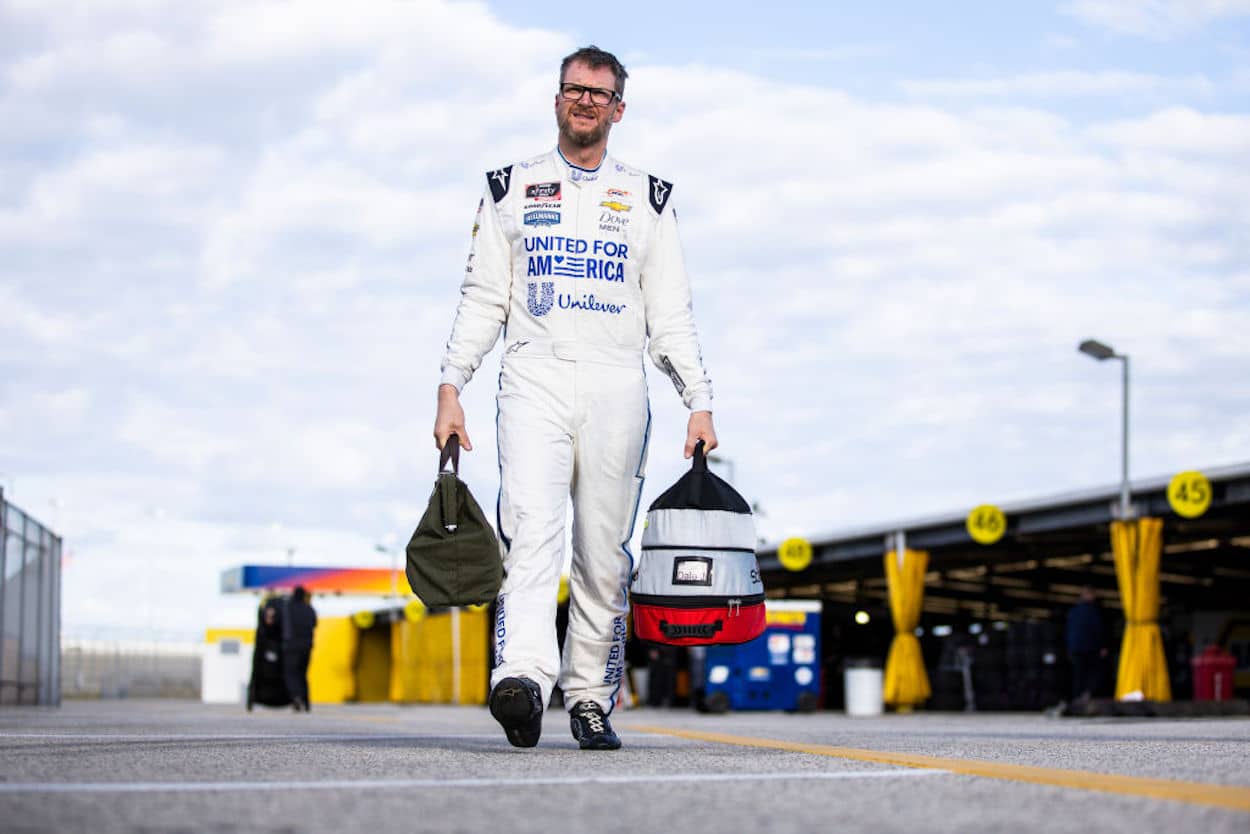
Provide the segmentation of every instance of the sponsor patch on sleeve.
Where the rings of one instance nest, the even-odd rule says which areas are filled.
[[[648,194],[649,202],[658,215],[662,212],[671,194],[672,184],[668,182],[648,174],[649,183]]]
[[[500,202],[508,192],[511,180],[512,166],[510,165],[503,168],[487,173],[487,179],[493,198],[496,203]]]
[[[683,394],[686,386],[682,378],[675,368],[667,355],[661,357],[663,366],[668,375],[673,383],[678,394]]]

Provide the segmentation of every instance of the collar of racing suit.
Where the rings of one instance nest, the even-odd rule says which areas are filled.
[[[565,179],[578,184],[583,180],[590,181],[596,180],[600,171],[608,157],[606,148],[599,164],[591,169],[579,166],[567,159],[561,150],[557,145],[556,150],[557,157],[566,169]]]

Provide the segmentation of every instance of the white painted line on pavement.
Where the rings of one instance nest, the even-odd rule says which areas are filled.
[[[497,740],[501,737],[499,733],[455,734],[372,733],[368,734],[336,734],[332,733],[306,734],[136,734],[0,733],[0,741],[9,739],[30,740],[77,741],[99,741],[103,742],[136,741],[182,742],[187,741],[226,741],[279,740],[302,741],[339,740],[347,741],[408,739],[417,740],[466,739],[488,739]]]
[[[824,780],[830,781],[881,778],[901,778],[943,775],[945,770],[890,769],[886,770],[837,772],[739,773],[691,773],[582,776],[560,776],[518,779],[466,778],[458,779],[348,780],[249,782],[28,783],[0,783],[0,794],[35,793],[93,793],[220,792],[248,792],[310,790],[515,787],[653,783]]]

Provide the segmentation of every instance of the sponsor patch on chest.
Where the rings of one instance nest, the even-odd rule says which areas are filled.
[[[567,278],[599,280],[619,283],[625,281],[625,263],[629,258],[629,244],[611,240],[588,240],[555,236],[534,236],[525,238],[525,249],[527,253],[526,277],[554,276]]]
[[[553,182],[537,183],[526,184],[525,195],[526,199],[538,202],[553,202],[561,200],[561,184],[558,180]]]
[[[524,213],[523,218],[523,224],[529,226],[551,226],[559,224],[561,220],[561,212],[552,210],[532,210]]]

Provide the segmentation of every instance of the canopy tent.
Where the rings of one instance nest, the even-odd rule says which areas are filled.
[[[1131,693],[1140,692],[1143,699],[1155,701],[1171,701],[1171,691],[1160,630],[1157,622],[1160,596],[1160,563],[1163,522],[1159,517],[1112,522],[1111,536],[1116,575],[1126,620],[1116,684],[1116,698],[1120,699]]]
[[[891,614],[896,633],[889,650],[884,679],[884,699],[886,703],[901,707],[911,707],[928,699],[931,691],[919,641],[914,633],[919,620],[924,594],[924,583],[928,559],[927,551],[904,549],[903,559],[899,560],[894,550],[886,552],[884,560]]]

